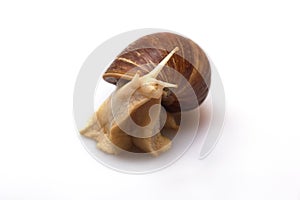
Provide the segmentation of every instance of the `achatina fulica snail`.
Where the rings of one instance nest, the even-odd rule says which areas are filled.
[[[156,155],[168,149],[171,144],[171,140],[160,133],[160,127],[178,128],[174,118],[173,113],[178,113],[196,108],[205,100],[209,90],[211,75],[211,71],[208,59],[203,50],[195,43],[191,40],[176,34],[164,32],[144,36],[132,43],[117,56],[102,77],[108,82],[117,85],[116,91],[105,101],[95,113],[87,125],[80,133],[85,136],[93,139],[97,141],[97,147],[107,153],[116,154],[120,152],[120,148],[127,151],[136,151],[136,149]],[[166,123],[161,125],[161,116],[162,111],[160,107],[154,111],[154,118],[149,117],[150,109],[155,104],[160,104],[167,110]],[[130,128],[126,130],[120,126],[127,125],[131,126],[132,121],[141,127],[148,126],[143,129]],[[117,113],[111,106],[112,102],[115,102]],[[190,95],[195,95],[197,98],[191,99]],[[128,130],[133,133],[128,134]]]

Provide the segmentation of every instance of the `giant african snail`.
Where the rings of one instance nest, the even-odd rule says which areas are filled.
[[[178,128],[171,113],[185,111],[193,109],[199,106],[205,99],[209,90],[211,75],[210,65],[206,56],[202,49],[195,43],[191,40],[173,33],[162,32],[144,36],[132,43],[124,50],[120,54],[112,63],[102,77],[108,82],[115,84],[122,82],[116,90],[100,107],[91,119],[86,128],[81,131],[82,134],[97,141],[97,147],[107,153],[116,154],[122,149],[128,151],[134,151],[135,147],[145,152],[149,152],[154,155],[158,155],[158,153],[164,151],[170,147],[171,143],[170,139],[164,136],[160,132],[161,126],[167,126],[175,129]],[[162,110],[160,106],[151,114],[156,118],[150,118],[149,113],[151,106],[161,104],[168,112],[165,125],[160,123]],[[135,124],[142,127],[147,126],[147,128],[141,129],[136,128]],[[124,130],[123,126],[129,128]],[[115,106],[110,105],[115,102]]]

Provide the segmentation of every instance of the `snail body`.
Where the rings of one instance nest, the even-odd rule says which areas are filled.
[[[172,113],[178,113],[196,108],[204,101],[208,93],[210,82],[210,68],[208,60],[205,54],[199,46],[192,41],[184,37],[171,33],[155,33],[141,38],[129,45],[112,63],[103,75],[104,80],[118,86],[112,94],[100,107],[95,113],[88,124],[80,133],[85,136],[93,139],[97,141],[97,147],[105,152],[112,154],[117,154],[122,149],[128,151],[134,151],[133,149],[137,148],[143,152],[148,152],[155,156],[171,147],[171,140],[163,135],[160,131],[163,127],[178,129],[178,126]],[[152,109],[154,105],[160,104],[166,109],[167,113],[159,106]],[[164,117],[165,123],[160,123]],[[197,98],[190,98],[194,95]]]

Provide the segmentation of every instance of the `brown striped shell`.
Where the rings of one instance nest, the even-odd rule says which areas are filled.
[[[104,74],[103,77],[107,82],[115,84],[121,79],[130,80],[138,70],[142,76],[143,75],[148,73],[176,47],[180,50],[174,54],[167,64],[167,66],[173,68],[183,76],[179,76],[171,70],[164,68],[157,77],[160,80],[178,85],[177,91],[173,93],[167,88],[162,100],[162,105],[170,112],[179,112],[193,109],[200,105],[205,99],[209,90],[211,75],[210,65],[207,57],[203,50],[195,43],[191,40],[182,36],[173,33],[165,32],[162,32],[144,36],[135,41],[122,51],[112,63]],[[191,95],[195,94],[197,100],[191,102]],[[186,87],[188,81],[191,87]],[[190,90],[186,88],[192,88]]]

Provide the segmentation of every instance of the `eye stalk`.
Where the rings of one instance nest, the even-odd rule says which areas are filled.
[[[159,63],[151,72],[150,72],[144,76],[142,77],[149,78],[147,77],[151,78],[149,77],[153,78],[156,78],[163,68],[167,63],[170,59],[179,49],[180,48],[176,47]]]
[[[158,75],[170,59],[179,49],[180,48],[176,47],[158,64],[151,72],[150,72],[139,79],[143,82],[142,86],[146,86],[149,84],[155,84],[162,85],[160,86],[171,88],[169,87],[177,88],[178,86],[178,85],[162,81],[156,79]],[[136,72],[139,73],[139,72],[140,71]]]

